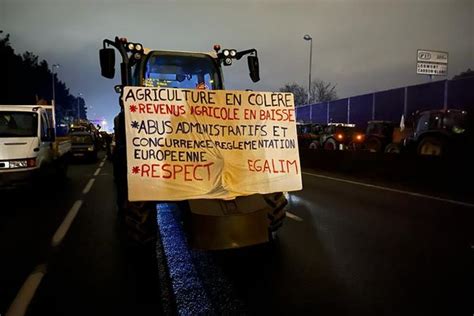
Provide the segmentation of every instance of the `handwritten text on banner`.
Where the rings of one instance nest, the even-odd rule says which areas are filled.
[[[300,163],[298,153],[293,94],[287,93],[255,92],[251,91],[195,90],[160,88],[126,87],[123,92],[122,99],[124,103],[126,133],[129,200],[134,201],[163,200],[179,200],[205,198],[216,198],[229,199],[249,194],[299,190],[302,188]]]

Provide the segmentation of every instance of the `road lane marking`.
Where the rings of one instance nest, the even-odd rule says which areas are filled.
[[[61,243],[69,229],[83,203],[83,201],[81,200],[77,200],[69,211],[68,213],[59,227],[53,236],[51,244],[53,248],[57,246]]]
[[[403,194],[429,199],[463,206],[468,207],[474,208],[474,204],[460,201],[442,198],[418,193],[407,191],[380,186],[349,180],[338,178],[317,174],[306,172],[302,172],[302,174],[320,178],[352,184],[382,190]]]
[[[302,222],[303,220],[302,218],[292,213],[287,211],[286,214],[287,217],[296,221]]]
[[[6,313],[6,316],[24,316],[30,303],[45,274],[46,274],[47,266],[45,263],[36,267],[30,275],[26,279]]]
[[[105,162],[106,161],[102,161],[99,165],[99,167],[103,168],[102,167],[104,166]]]
[[[99,172],[100,174],[101,168],[100,166],[95,172],[93,175],[96,176],[98,176]]]
[[[96,180],[92,178],[92,180],[91,178],[85,187],[82,193],[85,194],[87,194],[90,190],[95,181]]]

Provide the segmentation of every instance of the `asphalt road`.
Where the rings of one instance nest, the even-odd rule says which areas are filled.
[[[10,205],[8,209],[2,208],[0,226],[0,247],[3,260],[0,272],[0,314],[4,315],[30,274],[40,266],[47,265],[46,272],[28,308],[28,315],[106,315],[156,314],[160,309],[155,250],[137,252],[121,239],[116,213],[111,163],[101,158],[97,163],[87,163],[77,162],[70,166],[67,180],[63,183],[49,183],[26,197],[24,192],[7,191],[2,193],[2,201]],[[76,216],[61,243],[54,247],[53,242],[54,236],[78,200],[82,202]]]
[[[291,212],[302,220],[288,219],[280,232],[280,239],[273,249],[251,249],[235,253],[231,259],[221,255],[217,256],[252,313],[349,315],[472,315],[474,308],[474,229],[474,207],[464,205],[349,183],[312,175],[309,169],[303,178],[304,190],[291,195]]]
[[[304,191],[291,194],[290,215],[274,244],[235,251],[205,253],[193,251],[190,257],[202,282],[215,287],[225,284],[233,289],[231,294],[242,306],[239,310],[252,314],[389,315],[473,315],[474,209],[470,206],[345,182],[313,175],[310,169],[303,176]],[[2,262],[0,272],[0,314],[4,315],[30,274],[40,266],[45,273],[28,309],[28,315],[158,315],[161,310],[156,255],[154,250],[137,252],[121,239],[116,217],[111,164],[107,162],[100,168],[100,161],[93,164],[74,164],[69,171],[69,179],[64,183],[48,183],[36,192],[1,192],[0,247]],[[78,200],[82,201],[76,216],[64,238],[53,248],[52,238]],[[215,288],[206,295],[213,300],[213,293],[224,293]],[[218,270],[219,282],[211,281]]]

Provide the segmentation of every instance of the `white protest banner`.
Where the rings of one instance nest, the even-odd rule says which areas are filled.
[[[302,190],[301,170],[298,152],[293,94],[289,93],[281,93],[242,91],[206,90],[134,87],[125,87],[122,96],[125,114],[129,201],[137,201],[203,199],[219,198],[226,199],[258,193],[266,193]]]

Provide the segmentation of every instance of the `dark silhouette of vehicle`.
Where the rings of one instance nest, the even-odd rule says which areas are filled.
[[[363,146],[365,150],[372,152],[384,152],[386,147],[393,142],[393,134],[395,126],[395,123],[390,121],[383,121],[376,120],[372,121],[369,121],[367,127]]]
[[[299,149],[300,148],[318,149],[321,147],[320,140],[320,135],[323,130],[323,126],[319,124],[309,123],[303,124],[297,124],[297,133]]]
[[[324,127],[322,132],[320,136],[320,141],[321,147],[325,150],[357,150],[361,149],[364,141],[365,136],[363,132],[356,128],[354,124],[335,123],[331,123]]]
[[[77,131],[69,134],[72,142],[72,146],[71,150],[73,158],[84,159],[90,161],[96,161],[98,157],[98,148],[96,139],[94,134],[89,132],[83,131]]]
[[[469,149],[472,142],[472,131],[468,123],[469,119],[467,111],[453,109],[445,110],[431,110],[415,113],[413,116],[413,124],[405,131],[403,136],[397,138],[397,133],[400,133],[399,129],[394,129],[393,142],[386,147],[385,152],[394,153],[406,152],[421,155],[444,156],[464,152]]]

